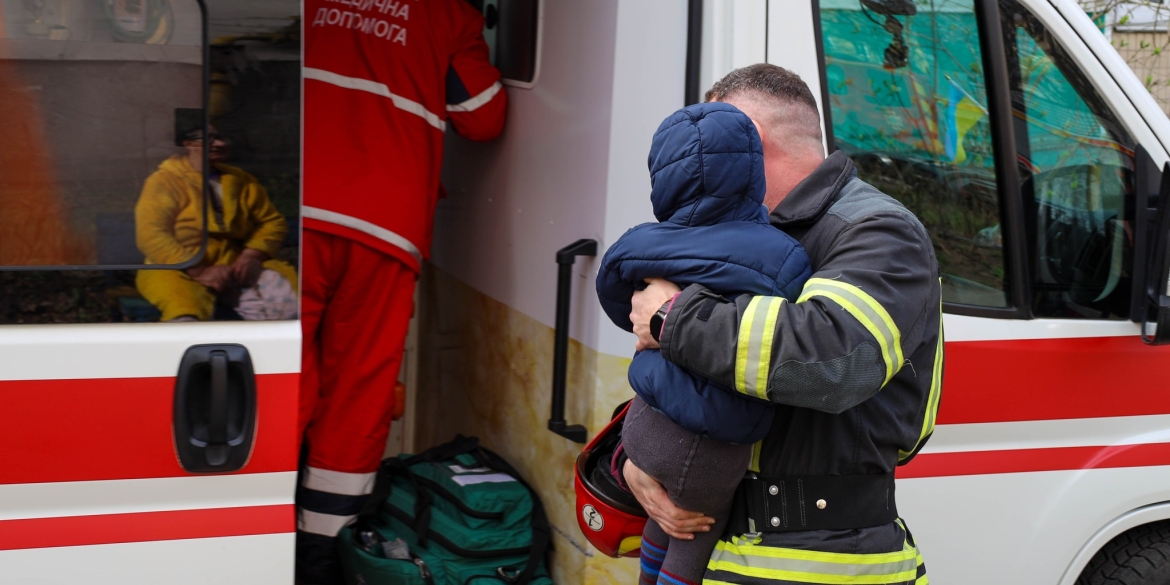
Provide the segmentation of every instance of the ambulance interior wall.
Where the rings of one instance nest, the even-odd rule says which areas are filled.
[[[601,253],[629,227],[651,219],[646,157],[653,131],[665,116],[682,105],[685,55],[685,4],[664,0],[611,0],[587,3],[545,2],[539,68],[533,89],[508,88],[509,119],[502,138],[483,145],[449,137],[443,181],[450,196],[438,206],[433,258],[419,281],[419,352],[415,442],[417,450],[443,442],[459,433],[476,435],[512,462],[538,490],[553,522],[554,578],[558,583],[629,583],[637,579],[637,562],[602,558],[578,531],[573,497],[573,463],[582,446],[547,431],[551,390],[557,265],[555,251],[583,237],[599,240],[598,258],[579,258],[573,270],[566,418],[570,424],[584,424],[592,436],[608,419],[614,407],[632,395],[625,377],[634,339],[608,322],[597,303],[593,284]]]

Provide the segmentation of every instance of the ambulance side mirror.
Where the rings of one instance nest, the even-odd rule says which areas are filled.
[[[1167,250],[1170,246],[1170,162],[1163,169],[1159,191],[1152,241],[1147,257],[1147,264],[1145,288],[1146,315],[1142,321],[1141,333],[1143,341],[1151,345],[1159,345],[1170,343],[1170,297],[1167,293],[1170,282],[1170,255]]]

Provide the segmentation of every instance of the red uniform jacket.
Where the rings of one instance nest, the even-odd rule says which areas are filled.
[[[421,260],[428,255],[435,203],[438,196],[444,132],[449,121],[460,135],[475,140],[490,140],[502,132],[507,100],[482,35],[483,17],[463,0],[305,0],[303,226],[352,239],[396,257],[417,271]]]

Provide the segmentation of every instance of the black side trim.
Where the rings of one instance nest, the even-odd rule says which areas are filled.
[[[701,102],[702,97],[699,85],[701,58],[702,40],[703,0],[688,0],[687,43],[685,71],[684,107]]]
[[[820,0],[812,0],[814,34],[816,38],[817,56],[821,93],[822,116],[824,127],[824,138],[826,149],[826,154],[831,154],[837,150],[831,117],[831,99],[828,88],[827,71],[823,46],[823,37],[820,4]]]
[[[1024,206],[1021,198],[1009,67],[1005,47],[1004,31],[997,0],[981,0],[975,4],[979,41],[983,49],[982,54],[989,105],[998,192],[1000,199],[1000,210],[1005,240],[1004,257],[1008,305],[1014,309],[1011,313],[1001,309],[1004,318],[1030,319],[1032,303],[1026,243],[1027,239]]]

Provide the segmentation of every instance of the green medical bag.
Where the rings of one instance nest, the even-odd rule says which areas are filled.
[[[454,440],[419,454],[386,459],[379,468],[374,490],[357,521],[340,532],[341,562],[350,585],[552,585],[545,556],[550,547],[550,529],[539,499],[509,464],[493,452],[479,445],[476,438],[459,436]]]

